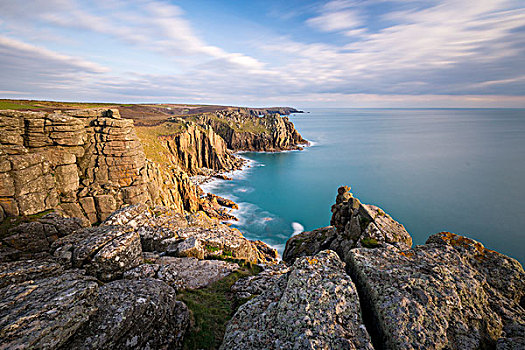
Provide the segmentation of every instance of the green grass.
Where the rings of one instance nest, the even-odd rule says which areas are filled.
[[[192,320],[190,328],[184,339],[183,349],[187,350],[196,349],[217,349],[222,342],[227,323],[231,318],[240,305],[246,302],[249,299],[239,299],[235,297],[230,288],[239,278],[254,275],[260,272],[260,268],[255,265],[248,264],[244,264],[239,271],[235,272],[206,288],[195,290],[183,290],[178,292],[177,299],[182,301],[189,307]]]
[[[167,162],[169,152],[159,137],[177,134],[185,130],[185,125],[181,122],[175,121],[171,121],[155,126],[135,126],[135,128],[137,135],[141,141],[145,154],[147,158],[160,164],[163,164]]]
[[[364,247],[370,248],[374,248],[380,246],[380,244],[376,239],[372,238],[365,238],[361,239],[361,242]]]
[[[0,100],[0,110],[4,110],[8,109],[15,110],[27,109],[31,109],[40,108],[31,104],[27,104],[22,102],[18,103],[12,101]]]

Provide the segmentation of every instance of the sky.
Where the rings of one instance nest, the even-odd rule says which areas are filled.
[[[147,102],[196,103],[253,106],[336,107],[516,107],[525,108],[525,0],[338,0],[328,1],[286,0],[192,0],[184,1],[146,0],[0,0],[0,98],[103,102]]]

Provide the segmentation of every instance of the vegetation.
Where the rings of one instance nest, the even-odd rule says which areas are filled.
[[[376,239],[372,238],[365,238],[361,239],[361,244],[365,247],[370,248],[374,248],[380,246],[380,244]]]
[[[185,303],[189,308],[192,320],[190,328],[185,337],[183,348],[187,350],[194,349],[217,349],[221,344],[227,324],[240,305],[249,300],[236,298],[229,288],[240,278],[254,275],[260,272],[260,267],[247,263],[241,263],[241,269],[235,272],[206,288],[194,290],[184,290],[178,292],[177,298]]]
[[[36,214],[24,216],[8,217],[3,220],[0,224],[0,238],[7,237],[10,229],[17,226],[22,223],[31,222],[35,221],[47,214],[53,212],[53,210],[47,210]]]
[[[185,125],[183,122],[173,121],[169,121],[156,126],[136,126],[135,128],[137,135],[141,141],[145,154],[147,158],[160,164],[164,164],[166,162],[168,151],[162,143],[161,137],[177,134],[181,132],[185,129]]]

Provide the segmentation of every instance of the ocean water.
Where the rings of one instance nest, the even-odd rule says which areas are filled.
[[[314,144],[304,150],[278,153],[243,153],[242,156],[250,160],[250,168],[233,173],[234,181],[216,181],[205,185],[205,190],[235,200],[241,207],[232,213],[240,218],[234,225],[250,239],[259,239],[275,247],[282,253],[286,240],[296,233],[329,225],[331,215],[330,208],[335,201],[337,188],[342,185],[349,185],[362,202],[379,206],[404,225],[413,238],[415,244],[423,244],[430,235],[442,231],[455,232],[481,241],[486,247],[507,254],[525,263],[525,110],[507,109],[312,109],[306,114],[297,114],[290,117],[301,134]]]

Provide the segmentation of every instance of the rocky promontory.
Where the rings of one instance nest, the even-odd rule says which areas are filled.
[[[118,110],[96,109],[82,110],[25,112],[0,110],[0,349],[405,349],[525,349],[525,273],[518,261],[484,247],[480,242],[448,232],[433,233],[423,245],[415,246],[407,229],[379,207],[362,203],[345,186],[338,189],[329,226],[290,237],[281,262],[276,251],[261,241],[252,241],[224,222],[235,202],[204,192],[189,179],[194,175],[227,177],[222,172],[239,168],[243,163],[232,151],[243,150],[275,151],[299,148],[304,141],[288,119],[277,114],[286,110],[228,108],[196,115],[166,119],[135,127],[133,120],[121,118]]]
[[[207,113],[194,117],[190,118],[198,124],[212,127],[214,131],[224,139],[229,149],[236,151],[277,151],[301,149],[301,145],[308,144],[297,131],[294,126],[287,117],[274,113],[261,116],[234,110],[227,110],[214,113]]]

